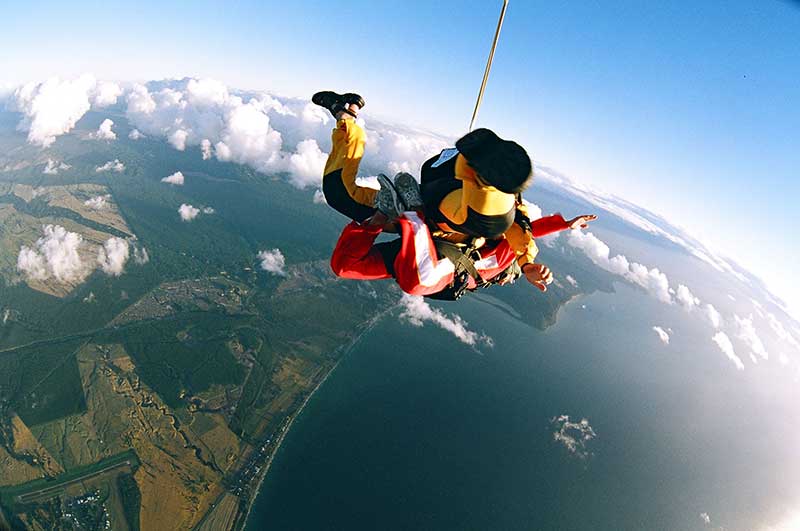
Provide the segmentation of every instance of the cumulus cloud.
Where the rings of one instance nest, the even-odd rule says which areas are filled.
[[[668,332],[659,326],[653,326],[652,328],[656,333],[661,341],[665,344],[668,345],[670,341],[670,336]]]
[[[111,194],[106,194],[102,195],[95,196],[85,201],[84,200],[84,204],[91,209],[96,210],[103,210],[109,207],[109,202],[111,199]]]
[[[626,279],[640,286],[664,303],[670,304],[673,302],[668,280],[665,274],[655,268],[650,269],[639,263],[630,263],[624,255],[610,256],[610,249],[605,243],[590,232],[576,230],[567,232],[567,242],[570,246],[580,249],[588,256],[591,261],[603,269]]]
[[[200,146],[204,160],[214,156],[219,160],[245,164],[261,172],[286,175],[290,183],[301,188],[319,185],[327,154],[322,150],[329,145],[331,118],[326,111],[304,100],[279,98],[263,93],[248,93],[231,90],[221,83],[206,79],[180,80],[151,91],[146,85],[135,85],[127,94],[127,118],[140,130],[149,135],[165,138],[177,149],[183,150],[190,146]],[[365,125],[367,147],[362,166],[363,171],[392,173],[403,170],[417,175],[422,162],[448,145],[452,141],[428,133],[395,127],[388,128],[377,121]]]
[[[181,220],[186,222],[191,221],[197,217],[200,213],[200,209],[197,208],[189,204],[184,203],[179,207],[178,212],[180,216]]]
[[[207,215],[213,214],[216,212],[214,208],[210,207],[205,207],[202,209],[202,213],[205,214],[209,214]]]
[[[135,241],[132,245],[133,249],[133,258],[134,262],[138,265],[143,265],[149,262],[150,258],[147,249],[139,246]]]
[[[567,275],[566,274],[565,279],[568,283],[574,287],[578,287],[578,283],[571,275]]]
[[[124,239],[116,237],[110,237],[98,251],[97,261],[102,271],[111,276],[118,276],[122,274],[126,263],[130,255],[129,243]]]
[[[16,89],[8,106],[10,110],[22,113],[23,117],[17,125],[17,129],[28,133],[28,142],[44,147],[50,146],[57,137],[72,130],[77,122],[92,106],[99,108],[115,103],[121,89],[113,83],[100,83],[91,75],[87,74],[73,80],[64,80],[54,77],[40,83],[29,83]]]
[[[493,347],[493,340],[489,337],[470,330],[467,323],[458,315],[449,316],[440,310],[432,307],[421,297],[412,296],[404,293],[399,303],[403,309],[400,317],[414,326],[421,327],[426,321],[432,323],[449,332],[462,342],[473,347],[482,344]]]
[[[750,348],[751,352],[766,360],[770,357],[764,346],[762,341],[758,335],[754,326],[752,315],[748,318],[742,318],[737,315],[734,315],[735,322],[737,330],[736,336]]]
[[[44,225],[43,230],[43,236],[37,240],[33,248],[23,245],[18,256],[17,267],[28,279],[43,280],[54,278],[58,281],[63,283],[81,280],[89,273],[79,256],[79,250],[83,243],[82,237],[76,233],[67,231],[64,227],[56,225]]]
[[[787,343],[796,349],[800,351],[800,343],[784,326],[774,313],[767,312],[767,320],[771,328],[778,338]]]
[[[29,83],[17,89],[11,102],[10,109],[24,114],[16,129],[28,132],[28,141],[46,148],[55,141],[56,137],[71,130],[77,122],[91,107],[90,97],[97,81],[91,76],[86,75],[74,80],[62,80],[56,77],[50,79],[42,83]]]
[[[324,194],[322,190],[318,189],[314,191],[313,199],[313,203],[318,204],[327,204],[327,202]]]
[[[596,434],[587,419],[583,418],[577,422],[571,422],[569,415],[560,415],[551,419],[551,425],[556,429],[553,433],[553,439],[564,446],[569,453],[581,459],[586,459],[593,454],[587,447],[591,440],[595,438]]]
[[[101,108],[110,106],[115,104],[118,98],[123,92],[121,87],[115,83],[111,82],[100,82],[96,84],[93,94],[93,102],[94,106]]]
[[[71,168],[71,165],[67,164],[63,162],[59,162],[52,159],[48,159],[44,168],[43,171],[44,174],[52,175],[56,175],[59,170],[66,170]]]
[[[282,276],[286,276],[285,267],[285,257],[279,249],[275,248],[270,250],[265,250],[258,253],[257,257],[260,262],[260,267],[264,270],[277,275]]]
[[[322,152],[315,139],[306,139],[297,144],[295,153],[291,154],[289,158],[289,171],[291,176],[290,181],[300,188],[304,188],[308,186],[319,185],[324,169],[327,158],[327,153]]]
[[[132,140],[138,140],[145,137],[145,135],[141,133],[138,129],[134,129],[129,133],[128,138]]]
[[[116,139],[116,134],[113,132],[112,127],[114,123],[111,119],[105,119],[100,125],[97,131],[91,135],[92,138],[100,140],[106,140],[110,141]]]
[[[680,284],[676,290],[675,294],[675,298],[680,305],[689,310],[693,309],[695,307],[700,305],[700,301],[690,290],[686,285]]]
[[[719,348],[735,365],[738,370],[744,370],[744,365],[740,358],[736,354],[730,338],[723,332],[717,332],[712,338]]]
[[[209,139],[203,139],[200,144],[201,148],[202,158],[204,160],[210,160],[213,155],[213,150],[212,145]]]
[[[112,160],[114,161],[109,161],[101,166],[96,167],[95,172],[99,173],[108,171],[120,173],[125,170],[125,165],[117,159]]]
[[[161,182],[180,186],[184,185],[184,176],[181,171],[176,171],[176,172],[168,176],[161,179]]]
[[[699,517],[705,524],[709,524],[711,521],[711,519],[708,513],[704,512],[702,513],[700,513]]]
[[[713,328],[718,329],[720,328],[722,323],[722,319],[720,314],[712,304],[708,303],[703,308],[704,315]]]

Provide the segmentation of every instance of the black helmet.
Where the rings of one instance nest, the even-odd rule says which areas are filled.
[[[532,164],[530,158],[524,148],[515,142],[502,139],[489,129],[481,128],[469,133],[456,142],[456,148],[467,160],[469,164],[486,183],[491,185],[503,192],[515,194],[520,192],[526,188],[532,175]]]

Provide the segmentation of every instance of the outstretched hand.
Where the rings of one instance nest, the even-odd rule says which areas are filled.
[[[547,289],[547,285],[553,282],[553,273],[548,267],[543,264],[533,263],[528,263],[523,268],[523,273],[528,281],[544,293]]]
[[[597,215],[581,215],[570,220],[566,222],[570,229],[577,229],[582,228],[584,229],[588,227],[588,223],[597,219]]]

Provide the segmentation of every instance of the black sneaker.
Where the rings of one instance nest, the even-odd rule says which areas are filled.
[[[353,93],[339,94],[332,91],[322,91],[312,95],[312,102],[327,109],[334,116],[341,111],[343,111],[355,117],[356,113],[347,108],[350,104],[354,104],[361,108],[365,107],[365,101],[360,95]]]
[[[395,187],[389,178],[383,174],[379,174],[377,178],[380,184],[380,190],[376,196],[374,206],[391,220],[398,218],[402,212],[406,210],[405,206],[402,202]]]
[[[396,175],[394,179],[395,188],[402,202],[405,206],[407,210],[423,210],[423,201],[421,196],[419,184],[413,176],[405,172],[401,172]]]

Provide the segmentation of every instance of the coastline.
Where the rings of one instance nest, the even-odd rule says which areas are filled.
[[[387,313],[391,312],[391,308],[379,314],[368,321],[365,327],[348,345],[344,347],[345,351],[342,355],[340,359],[336,361],[329,371],[324,375],[305,398],[300,406],[292,416],[289,422],[279,436],[259,478],[254,494],[248,502],[247,509],[243,519],[234,524],[233,529],[245,529],[254,505],[273,462],[284,441],[285,437],[290,433],[292,426],[296,419],[300,417],[306,406],[312,398],[344,359],[350,354],[364,336],[371,331],[374,327]]]

